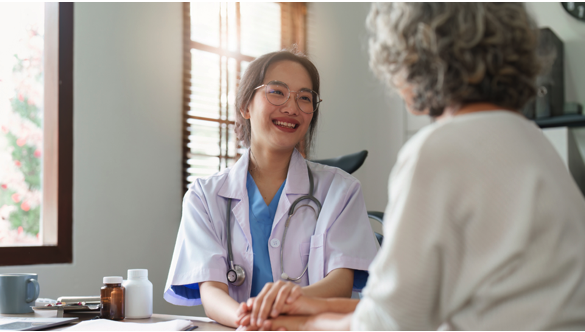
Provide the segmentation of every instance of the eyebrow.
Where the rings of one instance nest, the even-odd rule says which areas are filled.
[[[281,83],[285,85],[290,88],[285,82],[278,80],[271,80],[266,83],[262,83],[265,84],[269,84],[270,82],[274,82]],[[299,90],[299,91],[305,89],[309,89],[307,90],[315,91],[311,88],[307,87],[301,87]]]

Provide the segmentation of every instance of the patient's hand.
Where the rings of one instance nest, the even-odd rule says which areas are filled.
[[[290,315],[314,315],[322,313],[328,311],[327,300],[325,299],[301,295],[295,300],[289,303],[285,303],[280,313]]]
[[[313,317],[310,316],[279,316],[281,317],[269,319],[264,322],[260,329],[262,331],[300,331],[307,330],[307,321]],[[240,330],[249,331],[257,331],[259,328],[253,328],[247,327]]]

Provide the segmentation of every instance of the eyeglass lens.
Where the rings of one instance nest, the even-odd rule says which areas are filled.
[[[270,103],[277,106],[282,105],[287,101],[290,95],[290,91],[286,85],[280,83],[272,82],[266,85],[266,97]],[[301,110],[306,113],[313,113],[317,108],[317,104],[319,100],[319,96],[315,91],[308,89],[302,89],[297,92],[296,99],[297,104]]]

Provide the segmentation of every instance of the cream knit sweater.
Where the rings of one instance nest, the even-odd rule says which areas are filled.
[[[465,114],[429,125],[412,138],[402,149],[390,177],[389,193],[390,201],[385,213],[383,246],[370,267],[370,276],[361,301],[352,318],[352,330],[437,330],[440,326],[461,330],[518,330],[585,329],[585,200],[560,157],[535,124],[507,110]]]

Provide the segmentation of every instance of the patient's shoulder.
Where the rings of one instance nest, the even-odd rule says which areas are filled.
[[[533,123],[518,115],[508,111],[494,111],[468,114],[437,122],[425,127],[416,134],[405,144],[398,157],[399,162],[407,160],[437,164],[445,163],[451,165],[461,162],[482,164],[487,158],[492,158],[495,162],[513,159],[519,162],[524,159],[538,156],[546,146],[546,142],[542,142],[543,136]]]

